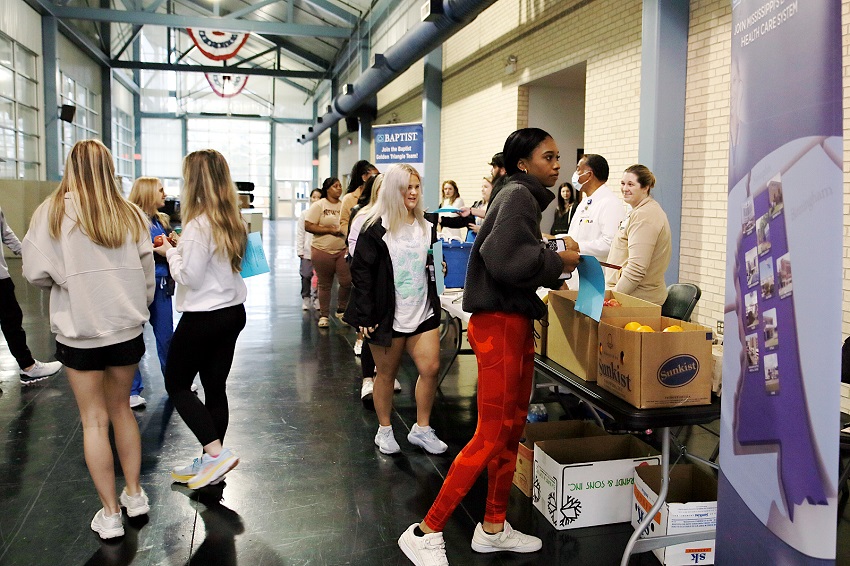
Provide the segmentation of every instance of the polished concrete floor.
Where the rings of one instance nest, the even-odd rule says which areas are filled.
[[[329,330],[318,330],[314,313],[301,311],[293,222],[267,223],[264,236],[272,274],[248,279],[248,323],[239,340],[228,385],[231,413],[227,442],[243,459],[222,485],[194,492],[170,481],[169,469],[198,455],[197,443],[166,398],[150,331],[145,332],[149,350],[142,361],[148,407],[136,413],[143,442],[142,483],[150,497],[152,509],[148,517],[128,520],[124,539],[102,543],[88,525],[100,505],[83,461],[81,421],[64,372],[38,385],[20,388],[16,364],[0,339],[0,564],[19,565],[133,564],[156,565],[381,565],[410,564],[395,545],[400,532],[426,513],[453,458],[473,433],[476,418],[474,358],[462,356],[451,370],[440,391],[431,423],[450,447],[446,455],[430,456],[403,440],[415,419],[413,388],[416,372],[410,363],[403,366],[393,423],[403,454],[393,457],[381,455],[372,444],[377,418],[359,402],[359,363],[352,353],[353,331],[334,322]],[[631,530],[626,524],[556,532],[514,487],[508,518],[514,526],[543,538],[543,551],[529,555],[478,555],[468,547],[473,530],[483,513],[485,485],[483,477],[457,510],[446,530],[448,558],[453,565],[617,565]],[[19,260],[9,261],[23,309],[29,344],[38,359],[52,359],[53,340],[49,333],[47,295],[21,281]],[[692,430],[688,444],[695,453],[708,457],[717,439],[701,429]],[[651,554],[631,559],[633,565],[658,564]],[[557,403],[549,402],[551,416],[557,415]]]

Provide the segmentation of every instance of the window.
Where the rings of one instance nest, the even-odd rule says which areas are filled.
[[[62,122],[60,135],[63,152],[63,162],[67,157],[72,146],[78,141],[88,139],[100,139],[100,119],[98,110],[99,106],[99,95],[89,90],[64,73],[60,73],[60,104],[66,104],[76,106],[76,111],[73,123]]]
[[[37,56],[9,38],[0,33],[0,160],[0,178],[13,178],[33,180],[38,179],[40,163],[39,154],[39,133],[37,63]]]
[[[165,119],[143,118],[141,123],[142,145],[142,175],[156,177],[162,181],[167,195],[172,196],[178,196],[180,191],[180,181],[182,177],[183,144],[182,135],[182,121],[177,119]]]
[[[113,133],[113,154],[116,165],[116,173],[121,176],[131,179],[135,177],[134,158],[134,128],[133,117],[120,109],[114,108]]]

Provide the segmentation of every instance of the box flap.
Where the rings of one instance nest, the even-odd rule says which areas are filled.
[[[565,421],[530,423],[526,424],[524,432],[520,442],[525,446],[529,448],[533,448],[533,444],[538,441],[557,439],[603,436],[608,434],[606,431],[594,423],[588,421],[569,420]]]
[[[657,456],[659,452],[647,444],[631,435],[610,435],[597,437],[538,441],[535,447],[540,449],[556,462],[562,465],[570,466],[587,464],[593,462],[626,459],[647,458]]]

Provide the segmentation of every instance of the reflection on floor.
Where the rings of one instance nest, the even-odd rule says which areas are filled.
[[[353,331],[335,323],[327,330],[317,328],[315,314],[301,311],[292,222],[266,223],[265,243],[272,274],[249,279],[248,324],[240,338],[228,386],[232,417],[226,443],[239,452],[242,462],[222,484],[196,492],[170,482],[169,468],[197,456],[200,449],[166,397],[150,332],[145,333],[149,349],[142,362],[148,406],[137,414],[143,441],[142,482],[151,499],[151,515],[127,522],[126,536],[118,542],[101,543],[88,524],[100,505],[83,461],[81,429],[77,409],[63,372],[43,384],[21,389],[16,367],[3,341],[0,348],[0,564],[21,565],[127,564],[374,565],[409,564],[395,544],[400,532],[426,513],[454,456],[472,434],[476,421],[474,359],[460,359],[444,382],[431,422],[450,448],[445,456],[430,456],[406,443],[405,435],[415,420],[413,388],[416,373],[411,364],[404,365],[392,423],[403,452],[395,458],[379,454],[372,443],[377,424],[374,413],[363,408],[359,400],[359,363],[352,354]],[[519,491],[514,488],[508,518],[514,526],[543,538],[543,551],[530,555],[478,555],[468,547],[474,526],[482,518],[486,485],[482,477],[454,515],[446,530],[448,558],[456,565],[616,565],[631,531],[627,524],[556,532]],[[32,351],[43,360],[54,352],[47,319],[48,297],[21,280],[19,260],[10,260],[19,299],[25,311],[25,326]],[[688,444],[695,453],[708,457],[716,441],[710,433],[694,428]],[[631,559],[631,565],[658,564],[651,554]],[[556,404],[548,403],[551,417],[557,414]]]

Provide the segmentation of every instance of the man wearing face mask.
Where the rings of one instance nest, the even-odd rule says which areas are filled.
[[[565,239],[568,249],[572,249],[584,255],[591,255],[602,261],[606,261],[614,238],[617,234],[618,226],[625,216],[625,209],[622,203],[605,184],[608,178],[609,167],[605,158],[596,154],[584,154],[578,163],[572,177],[572,185],[583,193],[583,198],[576,211]],[[571,280],[570,287],[575,287]]]

